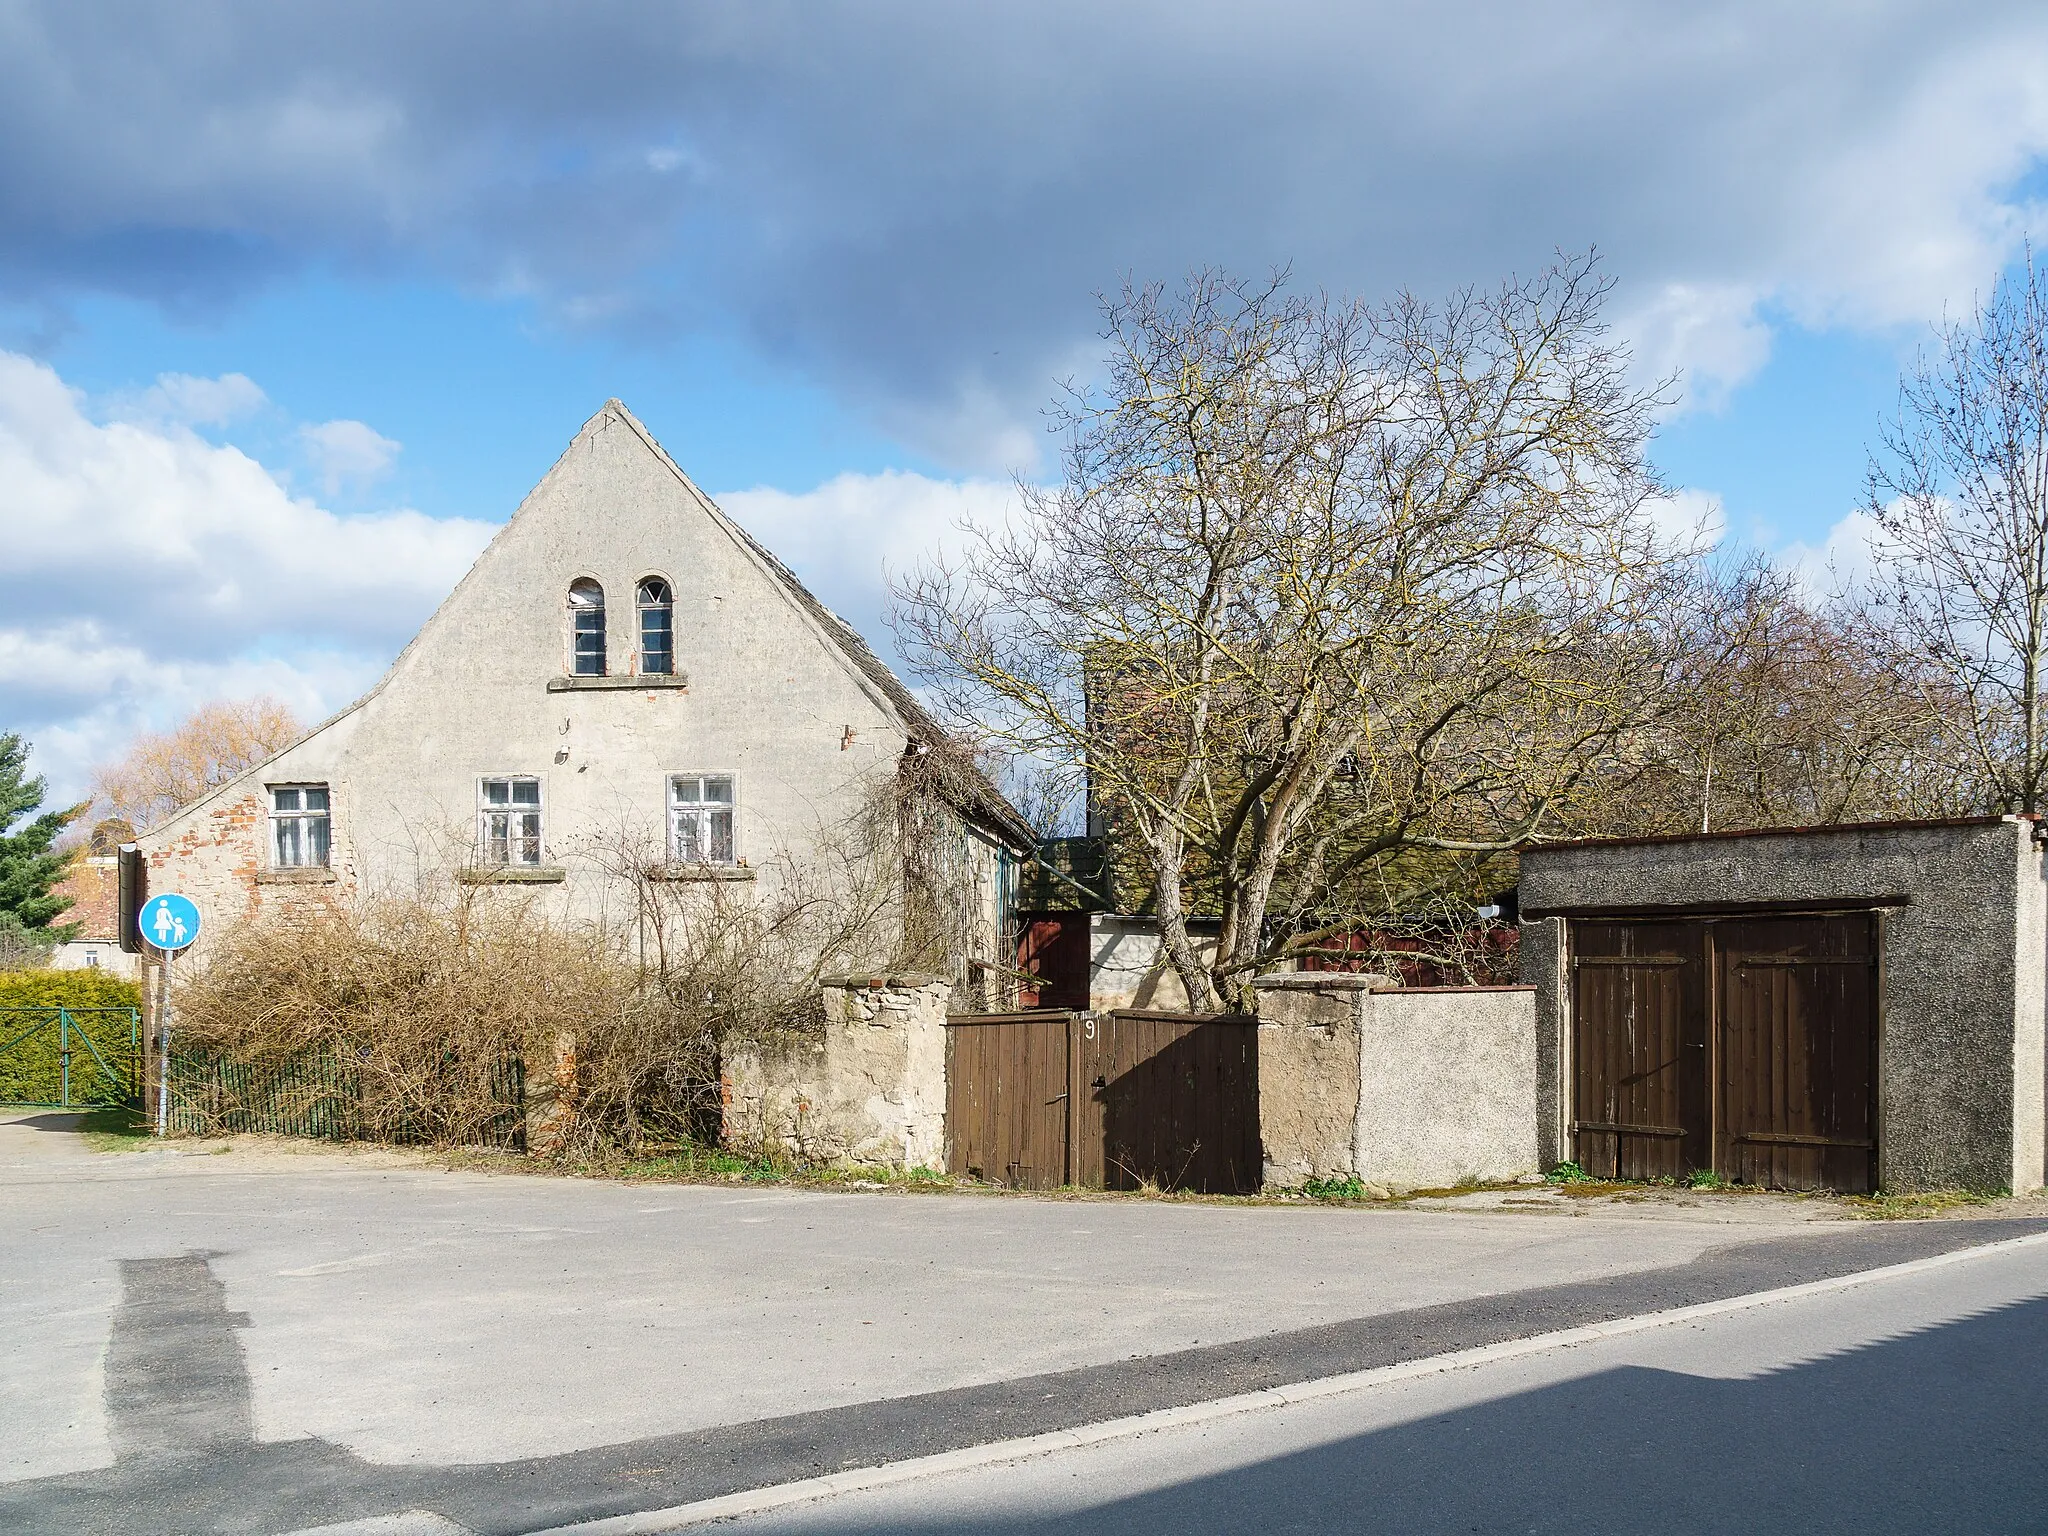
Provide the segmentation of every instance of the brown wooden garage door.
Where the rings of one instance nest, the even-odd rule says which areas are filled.
[[[1710,918],[1687,921],[1579,921],[1572,923],[1575,1159],[1596,1177],[1679,1177],[1709,1167],[1736,1181],[1789,1189],[1826,1188],[1861,1192],[1876,1187],[1875,919],[1853,914]]]
[[[947,1133],[950,1171],[1024,1188],[1085,1187],[1135,1188],[1145,1184],[1212,1193],[1256,1192],[1263,1173],[1258,1128],[1256,1021],[1240,1017],[1127,1011],[1100,1013],[1048,1012],[949,1018]]]

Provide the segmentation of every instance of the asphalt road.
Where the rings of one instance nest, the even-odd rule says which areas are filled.
[[[2039,1429],[2048,1408],[2048,1248],[2037,1246],[1841,1291],[1299,1403],[775,1511],[718,1528],[764,1536],[846,1536],[864,1532],[1049,1533],[1110,1532],[1166,1536],[1358,1531],[1415,1533],[1520,1532],[1994,1533],[2048,1530],[2048,1470]]]
[[[48,1119],[0,1126],[0,1531],[281,1531],[371,1519],[374,1530],[518,1532],[646,1510],[1170,1407],[1933,1254],[2028,1231],[2039,1222],[1744,1226],[1688,1215],[1669,1220],[1097,1203],[645,1186],[425,1170],[386,1159],[270,1151],[90,1153]]]

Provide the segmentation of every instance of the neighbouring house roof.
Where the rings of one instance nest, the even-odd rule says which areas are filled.
[[[66,874],[53,888],[53,894],[69,899],[73,904],[55,920],[58,927],[76,925],[75,941],[115,942],[118,938],[118,860],[112,857],[85,857],[75,860]]]
[[[1777,837],[1795,837],[1977,827],[2008,821],[2036,821],[2033,815],[2017,814],[1947,818],[1886,820],[1778,827],[1742,828],[1721,831],[1633,836],[1599,836],[1535,843],[1518,850],[1518,856],[1524,859],[1556,851],[1578,851],[1607,848],[1620,849],[1678,844],[1707,843]]]

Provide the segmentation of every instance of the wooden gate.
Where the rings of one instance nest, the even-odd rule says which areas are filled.
[[[1856,915],[1573,922],[1572,931],[1575,1158],[1595,1177],[1681,1177],[1709,1167],[1732,1179],[1780,1188],[1873,1189],[1876,1176],[1876,946],[1872,917]]]
[[[1876,1010],[1874,918],[1861,916],[1829,918],[1753,918],[1718,925],[1714,934],[1720,1023],[1716,1167],[1732,1179],[1780,1188],[1829,1188],[1860,1193],[1876,1187]]]
[[[1063,1184],[1126,1189],[1143,1185],[1215,1193],[1254,1192],[1261,1183],[1255,1020],[1231,1016],[1116,1011],[1112,1013],[1043,1012],[949,1018],[948,1131],[949,1170],[1025,1188],[1053,1188]]]
[[[1248,1017],[1120,1010],[1077,1021],[1076,1163],[1074,1183],[1129,1190],[1146,1185],[1214,1193],[1253,1193],[1261,1186],[1263,1169],[1258,1117],[1256,1020]]]
[[[1710,1165],[1703,924],[1693,923],[1587,923],[1573,926],[1577,1162],[1596,1177],[1635,1179],[1678,1177]]]
[[[1049,1189],[1070,1183],[1069,1120],[1074,1014],[1063,1012],[954,1017],[948,1020],[947,1112],[948,1170],[1020,1188]]]

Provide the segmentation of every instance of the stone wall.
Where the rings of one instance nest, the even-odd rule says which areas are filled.
[[[831,977],[823,984],[824,1024],[821,1035],[772,1052],[742,1047],[727,1051],[724,1070],[725,1140],[730,1146],[770,1148],[829,1163],[886,1165],[899,1168],[943,1167],[945,1156],[946,1056],[945,1017],[951,980],[932,976]]]
[[[1267,1185],[1296,1188],[1309,1179],[1343,1178],[1356,1173],[1356,1127],[1360,1098],[1362,1014],[1371,988],[1386,978],[1330,973],[1314,975],[1276,975],[1259,979],[1258,1071],[1260,1127]]]
[[[1402,989],[1370,976],[1319,973],[1270,976],[1258,980],[1260,1111],[1268,1184],[1289,1188],[1312,1178],[1355,1176],[1369,1185],[1395,1190],[1506,1180],[1535,1173],[1541,1165],[1535,993],[1529,987]]]

